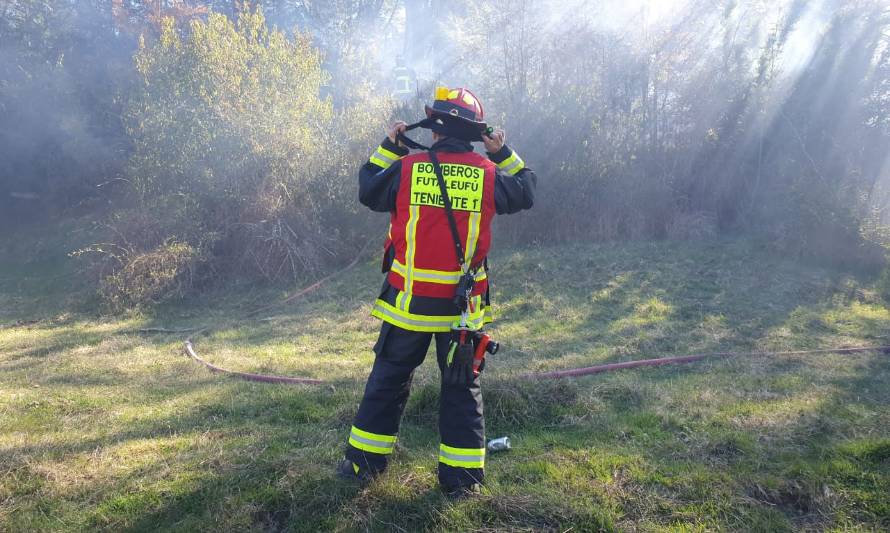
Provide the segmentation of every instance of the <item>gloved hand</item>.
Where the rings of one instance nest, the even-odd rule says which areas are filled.
[[[407,125],[404,121],[398,120],[386,129],[387,135],[391,142],[401,147],[404,147],[404,145],[399,139],[398,141],[398,136],[405,133]]]
[[[503,129],[498,128],[490,135],[483,133],[482,138],[487,152],[493,154],[501,150],[505,144],[506,134]]]
[[[473,332],[464,330],[452,330],[452,336],[451,343],[443,375],[443,382],[448,385],[455,386],[469,386],[475,378],[473,369],[474,359],[474,351]]]

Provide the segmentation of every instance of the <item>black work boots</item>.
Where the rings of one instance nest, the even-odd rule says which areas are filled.
[[[482,491],[481,484],[477,483],[474,483],[470,485],[463,485],[451,487],[442,486],[442,490],[447,499],[454,501],[459,501],[472,498],[481,495]]]
[[[363,468],[348,459],[345,459],[338,464],[336,471],[337,477],[345,481],[363,484],[369,483],[381,473],[367,468]],[[469,485],[447,486],[442,486],[442,491],[446,498],[451,501],[459,501],[471,498],[481,494],[481,484],[474,483]]]
[[[372,481],[379,473],[366,468],[363,469],[348,459],[344,459],[338,466],[336,470],[337,477],[344,480],[361,483],[366,483]]]

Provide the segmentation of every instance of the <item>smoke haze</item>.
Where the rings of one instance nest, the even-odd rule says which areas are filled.
[[[484,102],[489,122],[507,129],[509,142],[544,179],[535,211],[498,228],[499,238],[520,242],[654,238],[698,239],[739,232],[757,235],[794,254],[869,262],[883,256],[890,167],[890,10],[879,0],[674,0],[432,2],[425,0],[207,2],[6,0],[0,2],[0,195],[3,224],[39,223],[49,217],[86,217],[115,229],[109,237],[134,257],[172,241],[189,243],[196,261],[209,267],[250,256],[261,278],[292,276],[343,257],[344,251],[385,231],[354,210],[354,173],[391,119],[418,120],[435,84],[470,87]],[[413,74],[409,91],[398,93],[393,70],[401,60]],[[322,219],[337,227],[341,239],[332,239],[310,221]],[[310,249],[325,249],[323,261],[311,256]]]

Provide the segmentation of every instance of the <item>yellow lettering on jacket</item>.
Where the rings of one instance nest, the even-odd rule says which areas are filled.
[[[484,170],[478,167],[467,165],[448,163],[442,163],[441,167],[452,209],[461,211],[480,212],[482,207]],[[445,207],[432,162],[415,162],[412,168],[410,205]]]

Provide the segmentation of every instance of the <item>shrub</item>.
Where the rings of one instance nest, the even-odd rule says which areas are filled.
[[[189,34],[183,37],[170,19],[165,21],[158,42],[148,47],[143,41],[135,59],[142,83],[129,103],[126,118],[136,149],[129,168],[141,200],[161,195],[185,195],[196,199],[205,215],[226,218],[264,191],[283,198],[299,192],[305,173],[299,172],[322,153],[317,139],[334,118],[331,102],[319,95],[329,76],[321,69],[321,57],[306,37],[298,35],[292,42],[283,33],[266,28],[262,11],[242,13],[236,24],[221,14],[211,13],[206,22],[192,21]]]
[[[875,287],[879,295],[886,305],[890,305],[890,267],[885,267],[881,272],[880,276],[879,276]]]
[[[135,149],[127,167],[132,188],[129,206],[116,212],[109,224],[115,245],[128,252],[110,262],[112,274],[102,276],[103,293],[113,305],[146,304],[183,295],[192,284],[196,266],[203,264],[217,272],[228,271],[247,278],[269,280],[298,277],[319,269],[357,246],[368,230],[355,206],[355,163],[365,158],[379,132],[377,121],[366,120],[376,128],[351,126],[372,114],[386,116],[386,104],[369,96],[370,92],[355,91],[355,109],[335,110],[330,98],[322,95],[330,77],[322,67],[322,58],[305,34],[291,38],[267,27],[261,10],[242,12],[236,21],[212,12],[205,21],[193,20],[185,31],[166,19],[156,42],[142,41],[134,61],[140,78],[126,105],[125,121]]]
[[[186,243],[174,241],[169,241],[147,252],[129,252],[120,257],[120,267],[101,280],[100,290],[105,300],[112,308],[139,307],[156,304],[166,300],[183,296],[197,281],[198,273],[205,264],[206,257],[200,250]]]

